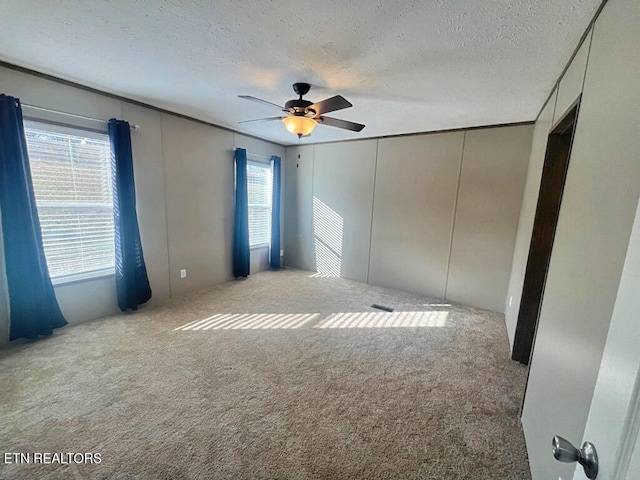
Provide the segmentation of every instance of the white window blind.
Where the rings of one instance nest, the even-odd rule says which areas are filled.
[[[271,230],[272,179],[272,173],[270,165],[256,162],[248,162],[247,169],[248,203],[249,229],[249,240],[250,246],[266,245],[270,244]]]
[[[115,264],[113,202],[110,157],[110,145],[108,135],[94,132],[29,121],[24,123],[33,183],[42,233],[45,254],[51,277],[56,278],[79,275],[86,277],[113,272]]]

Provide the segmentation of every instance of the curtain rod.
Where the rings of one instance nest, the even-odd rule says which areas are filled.
[[[247,155],[249,155],[261,157],[269,159],[273,158],[272,157],[272,155],[267,155],[251,152],[247,150]],[[236,150],[242,147],[237,147],[233,149]]]
[[[65,115],[86,120],[98,122],[103,123],[108,123],[108,120],[100,119],[74,114],[57,110],[41,107],[36,106],[22,103],[22,106],[25,107],[43,111],[59,114]],[[130,128],[137,131],[142,127],[136,124],[134,125],[130,125]]]

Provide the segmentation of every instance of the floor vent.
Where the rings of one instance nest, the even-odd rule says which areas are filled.
[[[394,310],[393,308],[386,306],[378,304],[372,304],[371,307],[377,309],[389,312],[393,312]]]

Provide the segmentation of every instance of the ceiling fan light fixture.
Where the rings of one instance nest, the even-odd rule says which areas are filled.
[[[339,94],[316,103],[303,99],[302,96],[309,91],[310,85],[305,83],[295,83],[293,88],[300,98],[287,101],[284,107],[258,98],[246,95],[240,95],[238,97],[275,108],[281,112],[280,116],[242,121],[238,123],[282,120],[289,132],[300,137],[310,135],[318,123],[328,126],[357,132],[361,131],[366,125],[326,116],[324,114],[348,108],[354,106]],[[282,112],[286,113],[284,117]]]
[[[286,127],[289,132],[298,136],[309,135],[313,130],[317,124],[316,120],[308,117],[302,116],[298,116],[294,115],[283,118],[282,120]]]

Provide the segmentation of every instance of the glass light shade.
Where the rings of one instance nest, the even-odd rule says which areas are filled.
[[[293,134],[301,136],[310,134],[313,130],[317,123],[314,119],[308,117],[302,116],[289,116],[282,119],[288,131]]]

